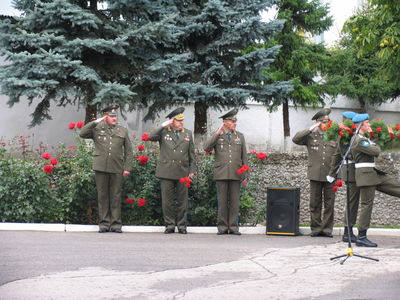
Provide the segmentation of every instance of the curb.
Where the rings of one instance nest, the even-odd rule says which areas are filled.
[[[98,232],[98,225],[65,224],[33,223],[0,223],[0,231],[39,231],[62,232]],[[160,233],[164,232],[165,226],[122,226],[122,230],[125,232],[134,233]],[[400,229],[380,228],[370,228],[368,231],[368,235],[375,236],[396,236],[400,237]],[[258,225],[253,227],[245,227],[247,226],[240,227],[240,232],[243,234],[253,234],[266,235],[266,226]],[[188,233],[207,233],[216,234],[218,229],[214,226],[212,227],[200,226],[189,226],[187,229]],[[344,227],[334,227],[332,233],[334,236],[338,236],[342,235],[344,231]],[[311,231],[309,227],[300,227],[300,234],[304,235],[308,235]],[[357,234],[357,230],[355,229],[355,234]]]

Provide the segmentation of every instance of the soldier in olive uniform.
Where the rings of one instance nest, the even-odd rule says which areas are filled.
[[[96,184],[98,195],[99,229],[100,233],[111,231],[113,232],[122,233],[121,208],[121,192],[123,180],[123,176],[129,175],[132,168],[133,152],[127,129],[117,125],[117,113],[118,105],[112,105],[102,110],[103,117],[88,123],[80,130],[80,137],[84,138],[93,139],[95,148],[93,155],[93,169],[95,172]]]
[[[240,235],[238,222],[240,193],[240,183],[246,185],[245,175],[240,175],[236,172],[244,165],[247,165],[247,153],[244,135],[236,130],[237,113],[238,109],[234,109],[220,117],[223,119],[223,123],[219,128],[205,143],[204,150],[210,153],[214,148],[215,154],[214,176],[217,186],[218,208],[218,218],[217,223],[219,235],[224,234],[228,234]]]
[[[331,159],[336,150],[337,145],[336,141],[325,143],[323,139],[324,137],[324,131],[326,124],[329,120],[330,109],[322,109],[313,116],[312,120],[316,120],[316,123],[308,129],[298,132],[292,139],[295,144],[307,146],[308,154],[308,171],[307,176],[310,181],[310,203],[311,225],[311,237],[321,236],[328,237],[332,237],[332,233],[334,216],[334,207],[335,193],[332,189],[335,183],[329,183],[326,178],[329,172]],[[322,215],[322,206],[324,207]]]
[[[162,207],[164,220],[166,228],[164,232],[167,234],[174,233],[176,225],[178,228],[178,232],[182,234],[187,234],[187,226],[186,221],[188,205],[188,187],[183,183],[178,180],[184,177],[193,177],[195,168],[194,155],[194,146],[192,132],[184,127],[184,107],[176,109],[167,115],[168,120],[163,123],[162,126],[154,130],[149,136],[149,140],[159,142],[160,148],[160,155],[157,163],[156,176],[161,179]],[[176,200],[176,209],[175,206],[175,198]]]
[[[338,142],[338,146],[336,151],[332,158],[330,171],[327,180],[332,183],[337,177],[343,179],[349,186],[349,199],[348,208],[346,204],[346,209],[344,218],[345,228],[344,233],[342,237],[342,242],[348,242],[348,231],[350,231],[351,242],[356,242],[356,237],[353,232],[353,227],[356,222],[360,196],[360,191],[356,184],[355,177],[355,163],[352,159],[350,152],[349,155],[342,166],[341,170],[338,170],[349,147],[351,141],[345,141],[345,143],[341,137],[339,137]],[[343,120],[347,119],[351,120],[357,113],[351,111],[347,111],[342,114],[343,116]],[[347,224],[347,207],[348,211],[349,224]],[[347,173],[349,174],[349,178],[347,178]]]
[[[375,157],[378,157],[381,151],[379,146],[367,138],[365,135],[370,129],[369,117],[368,114],[358,114],[352,118],[354,123],[358,124],[362,122],[359,133],[355,138],[355,140],[351,150],[355,164],[355,177],[357,186],[360,188],[360,210],[358,226],[358,236],[356,242],[356,246],[377,247],[377,244],[371,241],[367,237],[367,231],[369,227],[375,194],[375,190],[397,197],[400,197],[400,182],[395,179],[390,177],[384,172],[375,168]]]

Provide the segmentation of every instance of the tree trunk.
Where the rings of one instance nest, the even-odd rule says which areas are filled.
[[[283,151],[288,151],[291,149],[290,145],[290,132],[289,113],[289,108],[288,101],[287,101],[283,103],[282,111],[283,115],[283,121],[284,139]]]
[[[200,146],[201,148],[203,143],[202,138],[203,140],[207,132],[207,113],[208,105],[203,102],[199,102],[195,102],[194,108],[195,108],[194,132],[194,140],[195,144]]]

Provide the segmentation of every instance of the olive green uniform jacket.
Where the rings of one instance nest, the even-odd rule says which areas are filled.
[[[80,137],[93,139],[95,148],[93,154],[93,170],[108,173],[122,173],[124,170],[129,171],[132,169],[133,155],[132,145],[128,135],[128,130],[122,126],[116,125],[111,133],[105,121],[97,123],[93,121],[85,125],[80,132]]]
[[[350,151],[348,159],[348,164],[344,163],[338,175],[336,172],[342,161],[344,156],[346,153],[351,142],[347,142],[343,143],[339,137],[337,144],[338,145],[336,150],[333,156],[332,157],[329,175],[336,178],[338,177],[344,180],[345,181],[347,181],[347,167],[348,169],[349,177],[348,181],[351,182],[355,182],[355,169],[353,157],[352,156]]]
[[[247,172],[243,173],[240,176],[237,172],[242,166],[248,164],[246,145],[244,135],[238,131],[234,131],[230,139],[226,133],[219,135],[215,133],[207,140],[204,146],[204,150],[208,152],[215,150],[214,176],[214,180],[241,180],[246,177]]]
[[[159,127],[152,132],[149,136],[149,141],[158,141],[160,146],[160,154],[156,169],[156,177],[163,179],[178,180],[183,177],[187,177],[191,173],[195,173],[194,146],[192,132],[184,127],[180,133],[178,138],[172,129],[169,128]]]
[[[333,156],[336,150],[337,146],[337,142],[333,141],[326,143],[323,140],[323,133],[316,131],[312,132],[308,129],[296,133],[292,140],[295,144],[307,146],[308,154],[308,167],[307,178],[311,180],[316,181],[327,182],[326,176],[329,174],[330,170],[332,156]]]

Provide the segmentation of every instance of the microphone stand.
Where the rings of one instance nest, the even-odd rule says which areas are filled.
[[[360,123],[350,141],[349,146],[344,155],[341,163],[336,171],[337,176],[345,163],[346,165],[346,195],[347,193],[346,200],[346,206],[345,211],[346,223],[348,228],[347,232],[348,238],[348,248],[345,254],[337,256],[330,258],[330,260],[334,260],[345,257],[340,263],[341,265],[350,257],[354,256],[375,261],[379,261],[379,259],[369,257],[356,254],[353,252],[351,238],[349,223],[350,194],[349,177],[349,158],[352,147],[355,141],[355,137],[356,137],[363,123]]]

